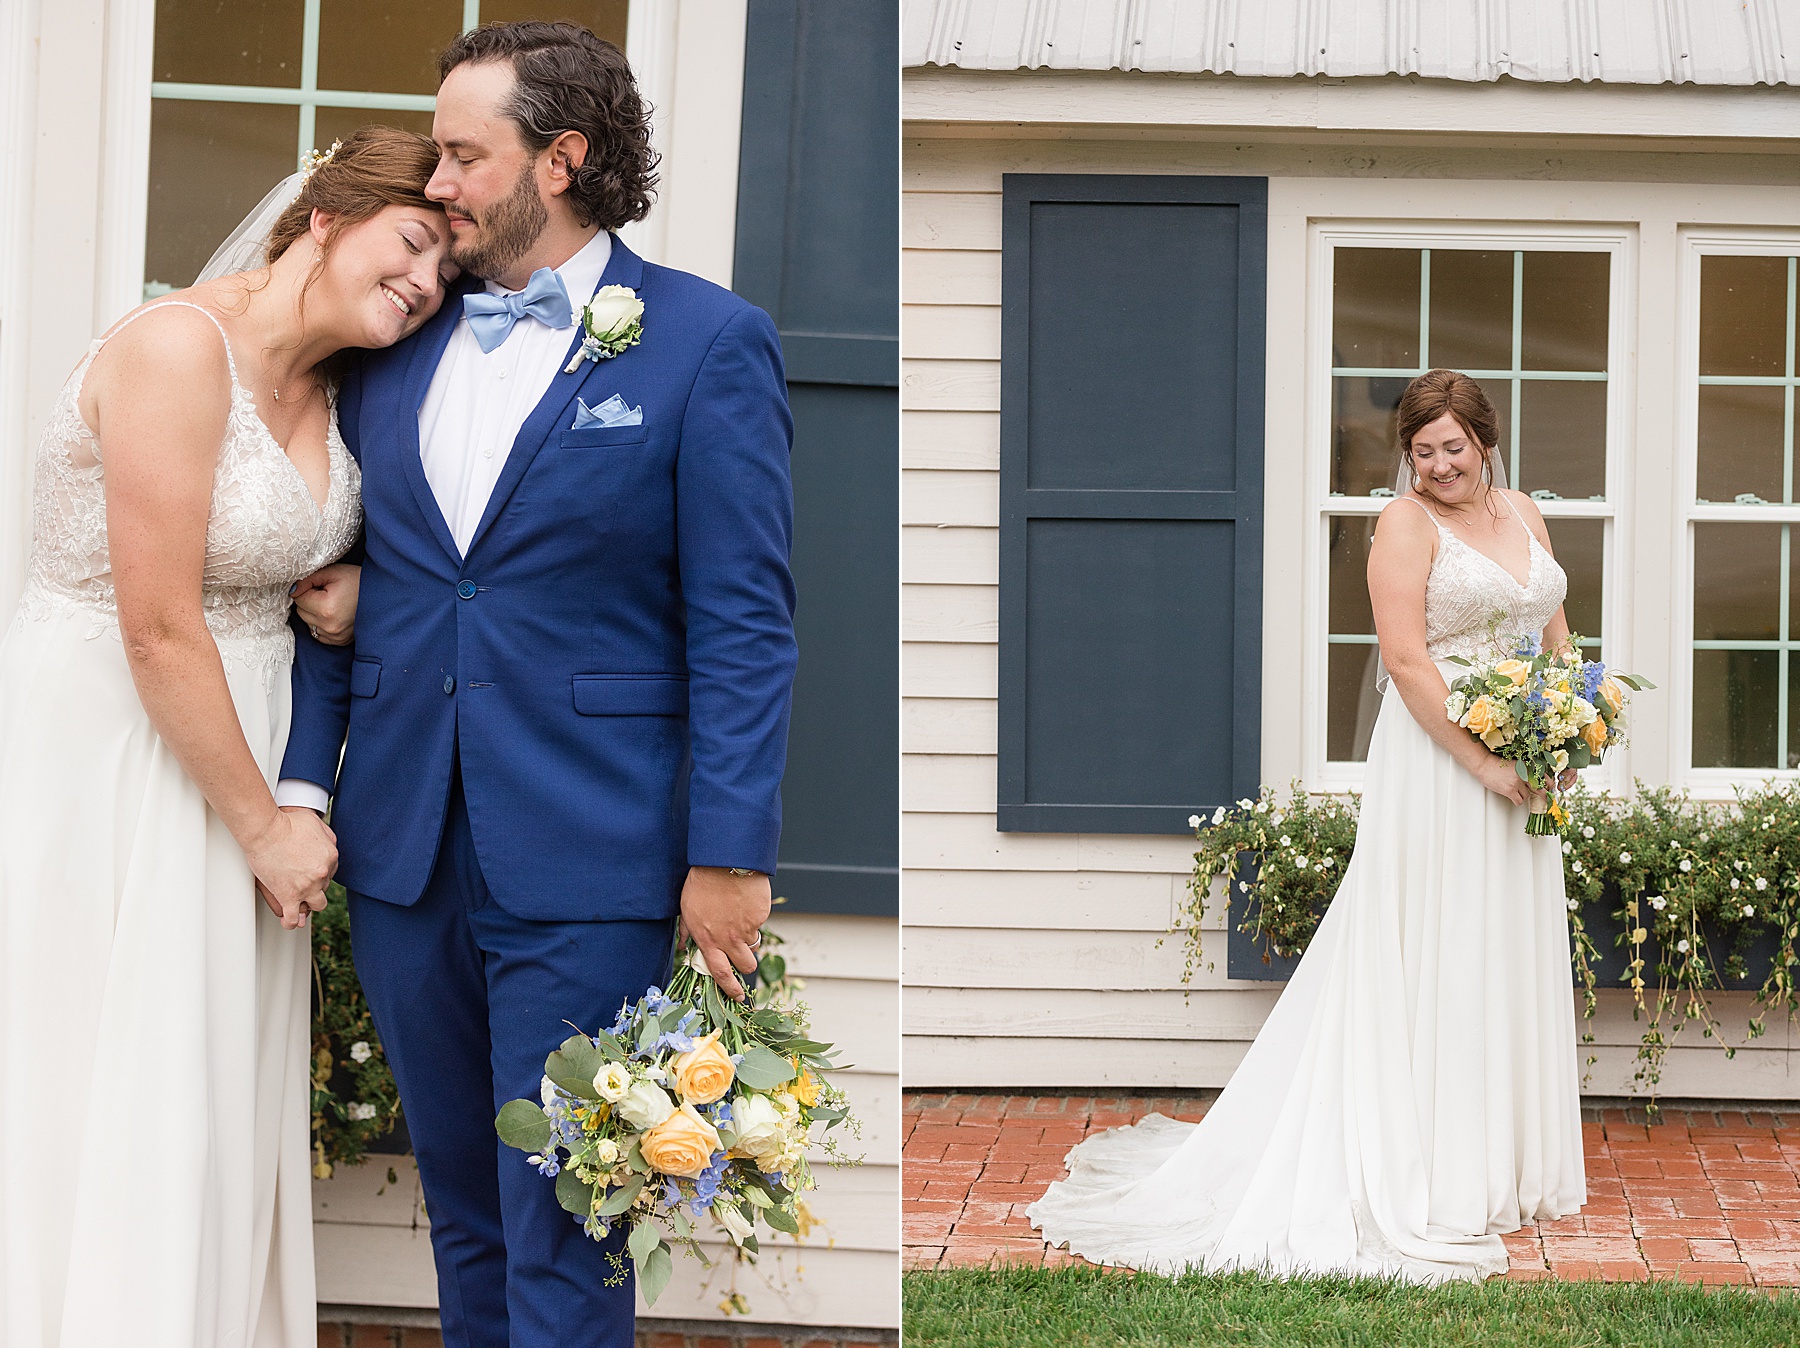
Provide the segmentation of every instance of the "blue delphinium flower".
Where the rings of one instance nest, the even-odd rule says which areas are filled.
[[[1599,688],[1605,677],[1605,665],[1599,662],[1585,662],[1582,668],[1583,697],[1591,703],[1595,701]]]
[[[1541,653],[1541,646],[1536,638],[1529,635],[1519,637],[1513,652],[1515,658],[1528,660],[1534,658]]]
[[[696,1216],[710,1208],[718,1193],[724,1174],[730,1163],[730,1157],[724,1150],[713,1154],[708,1167],[695,1180],[695,1196],[690,1205],[691,1210]]]
[[[663,1203],[665,1208],[673,1209],[679,1206],[682,1201],[682,1196],[679,1186],[673,1178],[664,1178]]]
[[[540,1174],[546,1177],[554,1178],[559,1174],[562,1166],[554,1148],[547,1150],[541,1158],[537,1168]]]

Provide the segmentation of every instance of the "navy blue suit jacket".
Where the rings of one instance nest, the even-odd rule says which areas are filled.
[[[365,550],[354,647],[326,648],[297,627],[293,725],[281,774],[332,788],[342,884],[361,894],[405,906],[420,897],[436,860],[454,759],[459,756],[477,854],[496,902],[517,917],[544,920],[671,917],[689,864],[775,870],[795,646],[792,626],[790,420],[777,332],[768,316],[730,292],[686,273],[644,263],[616,239],[600,285],[629,285],[645,303],[642,341],[617,356],[558,373],[519,433],[465,558],[459,556],[421,465],[417,412],[462,309],[463,284],[413,339],[361,357],[339,389],[340,429],[363,471]],[[572,429],[579,395],[592,407],[615,393],[644,414],[642,426]]]

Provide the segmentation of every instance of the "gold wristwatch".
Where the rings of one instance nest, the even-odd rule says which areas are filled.
[[[760,874],[760,872],[750,869],[744,868],[732,867],[727,869],[729,875],[736,877],[745,877]]]

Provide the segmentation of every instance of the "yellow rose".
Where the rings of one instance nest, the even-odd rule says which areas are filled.
[[[640,1146],[644,1160],[655,1170],[665,1174],[692,1178],[697,1176],[707,1168],[712,1154],[720,1148],[720,1138],[716,1129],[689,1104],[685,1104],[643,1135]]]
[[[692,1050],[677,1057],[672,1064],[673,1083],[682,1099],[697,1104],[713,1103],[725,1095],[735,1077],[735,1068],[728,1053],[719,1045],[721,1031],[714,1031],[697,1042]]]
[[[1523,686],[1528,676],[1530,667],[1527,662],[1516,659],[1510,659],[1499,662],[1495,667],[1495,673],[1508,680],[1515,688]]]
[[[1582,738],[1596,756],[1603,752],[1609,731],[1604,720],[1597,716],[1581,730]]]
[[[1608,677],[1603,679],[1597,691],[1616,715],[1623,707],[1625,699],[1625,690],[1614,678]]]
[[[1494,709],[1485,695],[1476,700],[1467,713],[1466,727],[1477,735],[1485,735],[1493,729],[1495,722]]]

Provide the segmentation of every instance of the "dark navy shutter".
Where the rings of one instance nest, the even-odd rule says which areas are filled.
[[[1257,791],[1260,766],[1263,434],[1267,180],[1146,175],[1006,175],[1004,179],[1000,656],[998,824],[1002,831],[1183,833],[1190,815]]]
[[[791,910],[898,915],[898,95],[897,4],[892,0],[845,5],[824,0],[750,0],[733,288],[773,316],[781,335],[795,425],[793,460],[799,663],[783,797],[784,825],[775,889]]]

